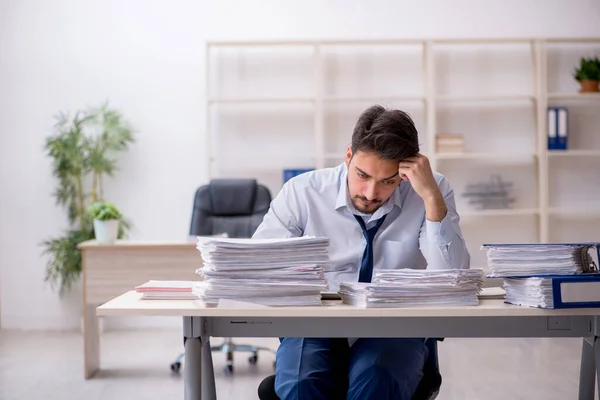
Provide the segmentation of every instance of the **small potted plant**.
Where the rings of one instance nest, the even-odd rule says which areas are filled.
[[[98,243],[107,244],[114,244],[118,237],[120,220],[122,216],[122,214],[118,208],[112,203],[108,202],[98,202],[91,204],[88,211],[93,220],[95,238]]]
[[[575,69],[573,76],[581,85],[580,93],[593,92],[599,92],[600,72],[600,61],[597,57],[591,58],[584,58],[586,57],[580,59],[580,66]]]

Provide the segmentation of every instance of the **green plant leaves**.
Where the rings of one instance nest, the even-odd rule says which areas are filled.
[[[52,159],[52,172],[59,184],[53,194],[56,204],[65,208],[72,228],[59,238],[50,239],[44,242],[44,254],[48,256],[46,268],[46,280],[60,287],[60,293],[64,292],[79,277],[81,270],[81,256],[77,247],[78,243],[94,238],[92,218],[88,204],[104,204],[103,175],[113,176],[117,168],[117,153],[125,151],[134,140],[132,128],[120,113],[105,103],[98,107],[76,112],[72,117],[67,113],[61,112],[55,116],[54,134],[46,139],[44,146],[45,154]],[[92,213],[98,219],[121,219],[119,226],[119,239],[126,236],[131,224],[113,204],[107,203]]]
[[[593,57],[587,58],[583,57],[585,58],[581,58],[579,67],[574,70],[573,77],[578,81],[588,80],[595,81],[600,81],[600,61],[598,57]]]
[[[88,209],[89,214],[93,219],[102,221],[111,220],[117,220],[121,218],[122,214],[113,203],[104,203],[98,202],[92,204]]]
[[[79,196],[81,182],[80,181],[86,172],[86,156],[85,145],[86,139],[83,133],[84,126],[92,117],[78,113],[70,120],[64,112],[57,116],[57,122],[55,126],[57,133],[47,139],[44,148],[48,156],[52,158],[52,173],[58,180],[59,185],[54,194],[58,205],[66,206],[68,212],[69,222],[74,225],[82,215],[82,201]]]
[[[49,257],[46,267],[46,274],[45,281],[50,282],[53,287],[58,287],[61,295],[71,287],[74,282],[79,278],[81,271],[81,254],[77,246],[80,242],[93,239],[93,229],[88,228],[84,229],[69,230],[61,237],[50,239],[44,242],[45,249],[43,253]]]

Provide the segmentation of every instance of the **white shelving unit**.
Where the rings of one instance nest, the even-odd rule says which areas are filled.
[[[336,165],[343,161],[356,119],[365,108],[377,103],[401,109],[411,114],[419,131],[422,153],[429,157],[433,168],[447,176],[454,188],[458,208],[474,265],[484,264],[484,254],[479,247],[483,242],[600,240],[600,151],[600,93],[580,94],[571,73],[581,57],[600,53],[600,38],[560,39],[513,39],[334,41],[208,42],[207,47],[207,127],[210,151],[209,172],[211,177],[254,177],[268,186],[275,195],[283,184],[283,169],[321,168]],[[484,180],[497,173],[513,184],[515,201],[511,209],[477,210],[470,206],[463,194],[467,184]],[[554,104],[569,108],[569,151],[547,151],[546,109]],[[436,153],[435,136],[441,133],[463,133],[465,153]]]

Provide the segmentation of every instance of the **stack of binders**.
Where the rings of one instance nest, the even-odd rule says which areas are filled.
[[[548,107],[547,114],[547,119],[548,150],[567,150],[568,145],[567,141],[568,137],[568,109],[565,107]]]
[[[579,243],[523,244],[484,244],[482,248],[487,250],[488,267],[490,268],[490,278],[502,278],[504,288],[506,292],[505,303],[531,307],[546,308],[567,308],[600,307],[600,275],[598,271],[597,262],[600,255],[600,243],[592,242]],[[594,248],[595,252],[591,253]]]

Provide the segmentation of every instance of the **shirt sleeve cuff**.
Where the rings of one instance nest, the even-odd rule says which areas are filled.
[[[431,242],[441,246],[448,245],[451,243],[454,237],[454,231],[452,227],[447,214],[441,222],[430,221],[426,219],[426,228],[428,240]]]

